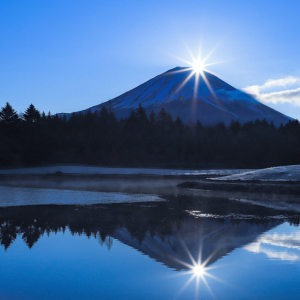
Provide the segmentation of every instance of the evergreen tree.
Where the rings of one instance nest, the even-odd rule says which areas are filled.
[[[158,122],[165,122],[167,118],[167,113],[166,113],[164,108],[163,107],[159,113],[158,112],[157,118]]]
[[[126,126],[129,131],[133,130],[137,128],[137,119],[138,121],[135,110],[132,109],[132,110],[129,116],[126,121]]]
[[[16,123],[19,119],[17,112],[13,109],[11,105],[7,102],[5,107],[2,108],[0,112],[0,122],[1,122],[8,125]]]
[[[175,121],[175,125],[177,129],[179,132],[183,132],[184,129],[184,125],[180,117],[178,116]]]
[[[203,126],[199,120],[198,120],[195,126],[195,131],[197,136],[201,135],[200,134],[203,130]]]
[[[238,120],[235,121],[233,120],[230,122],[229,129],[234,135],[236,135],[240,132],[241,128],[241,125]]]
[[[100,111],[99,114],[99,120],[101,125],[103,125],[108,123],[109,115],[107,108],[104,106],[103,106]]]
[[[136,110],[136,116],[140,122],[144,122],[148,121],[148,119],[145,109],[142,107],[141,102]]]
[[[30,104],[30,105],[25,112],[24,115],[23,115],[26,122],[31,122],[31,123],[40,121],[41,117],[41,115],[39,111],[37,110],[33,104]]]
[[[149,120],[151,125],[154,125],[156,122],[156,115],[153,110],[152,110],[149,116]]]
[[[216,124],[216,129],[218,134],[219,133],[224,134],[225,133],[227,129],[224,123],[225,122],[220,122]]]

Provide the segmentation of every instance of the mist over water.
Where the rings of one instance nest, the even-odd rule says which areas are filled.
[[[90,204],[116,202],[131,202],[135,199],[140,199],[137,201],[148,201],[148,197],[153,196],[151,199],[158,202],[161,195],[190,195],[202,197],[222,197],[240,201],[255,201],[251,204],[259,205],[276,206],[294,209],[298,209],[296,204],[299,203],[299,196],[295,194],[259,193],[250,193],[238,191],[215,190],[210,187],[206,189],[180,188],[178,186],[190,180],[197,183],[207,176],[198,176],[194,178],[190,176],[166,176],[128,175],[122,175],[118,176],[114,175],[95,176],[85,175],[51,175],[10,175],[0,178],[0,207],[2,203],[15,205],[37,204]],[[132,199],[129,197],[121,195],[132,195]],[[36,189],[42,189],[41,193]],[[28,197],[31,193],[33,197]]]

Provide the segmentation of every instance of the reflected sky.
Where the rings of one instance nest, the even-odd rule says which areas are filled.
[[[285,233],[281,234],[277,233],[269,234],[265,234],[259,238],[258,238],[256,242],[249,244],[243,248],[246,250],[255,253],[264,253],[268,258],[281,260],[288,261],[292,262],[300,260],[300,231],[296,231],[288,234]]]
[[[1,299],[194,299],[299,299],[300,264],[298,259],[300,252],[300,240],[299,217],[295,213],[275,210],[243,203],[230,206],[230,200],[221,198],[203,199],[189,197],[177,199],[170,196],[167,201],[87,206],[54,206],[8,207],[0,209],[0,259],[1,263],[0,276]],[[253,217],[244,219],[233,217],[243,215],[246,211]],[[200,211],[207,216],[191,215],[188,211]],[[206,262],[203,269],[197,268],[198,261]]]

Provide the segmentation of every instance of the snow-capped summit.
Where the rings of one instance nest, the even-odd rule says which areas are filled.
[[[148,114],[153,110],[156,114],[163,106],[166,111],[171,113],[174,119],[178,116],[185,122],[200,120],[201,124],[214,124],[222,121],[227,124],[232,120],[238,120],[242,123],[257,119],[261,120],[265,118],[275,124],[286,123],[290,118],[259,102],[249,95],[241,91],[236,89],[209,72],[204,72],[198,75],[190,68],[176,67],[151,79],[135,88],[113,99],[90,108],[81,112],[100,110],[104,106],[108,107],[113,110],[117,118],[126,117],[130,114],[131,110],[136,108],[141,104],[145,109]]]

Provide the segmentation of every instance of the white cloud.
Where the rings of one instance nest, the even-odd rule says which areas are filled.
[[[300,235],[298,232],[297,234],[285,235],[271,234],[267,234],[258,239],[256,242],[246,245],[243,249],[257,254],[262,253],[266,254],[270,259],[275,259],[288,261],[292,262],[300,259],[299,253],[292,252],[288,252],[287,249],[291,249],[300,250]],[[269,249],[264,246],[269,245],[274,247],[273,249]],[[278,251],[278,248],[285,248],[284,251]]]
[[[292,262],[300,260],[300,258],[299,254],[293,252],[281,251],[275,251],[272,249],[265,248],[260,242],[256,242],[258,243],[253,243],[246,246],[243,249],[256,254],[262,253],[266,255],[267,255],[268,258],[273,259],[288,261]]]
[[[300,250],[300,234],[298,233],[296,234],[286,235],[282,234],[284,235],[272,234],[274,235],[268,234],[264,235],[259,241],[265,244],[267,244],[279,247],[293,248],[299,250]]]
[[[287,90],[278,92],[266,93],[261,93],[261,91],[272,88],[279,87],[285,87],[290,86],[296,84],[300,84],[300,78],[289,76],[289,77],[273,80],[275,79],[270,79],[264,84],[260,86],[259,85],[255,85],[244,88],[243,91],[254,96],[258,100],[264,103],[274,103],[272,104],[281,103],[289,103],[296,106],[300,106],[300,88]]]
[[[288,86],[293,85],[300,82],[300,78],[292,77],[293,76],[288,76],[288,77],[280,79],[275,80],[271,79],[268,80],[261,88],[261,89],[265,89],[275,87],[284,87]]]
[[[262,249],[262,251],[261,252],[267,255],[270,259],[274,259],[288,261],[292,262],[295,261],[299,260],[299,255],[295,254],[297,253],[289,252],[278,252],[266,249]]]
[[[273,104],[280,103],[288,103],[292,104],[296,106],[300,106],[300,88],[295,89],[278,92],[275,92],[267,94],[260,94],[258,100],[265,103],[275,103]]]
[[[241,89],[245,92],[252,95],[256,96],[256,97],[260,95],[260,86],[256,85],[252,86],[251,86]]]

